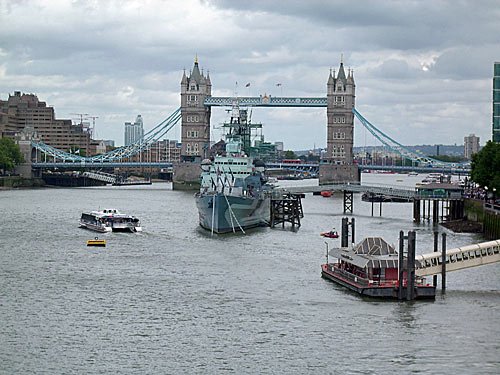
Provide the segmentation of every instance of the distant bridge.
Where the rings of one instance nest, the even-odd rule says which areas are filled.
[[[427,166],[423,167],[417,166],[403,166],[387,165],[383,166],[379,165],[363,165],[359,164],[358,167],[363,170],[372,171],[408,172],[412,171],[422,173],[441,173],[457,175],[470,175],[470,167],[466,166],[460,167],[455,164],[449,164],[451,165],[443,166]],[[267,168],[288,169],[303,172],[313,172],[317,173],[319,170],[319,163],[303,163],[297,164],[274,162],[269,162],[265,164]]]

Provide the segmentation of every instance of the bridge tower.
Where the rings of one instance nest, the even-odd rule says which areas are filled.
[[[205,98],[211,95],[212,84],[208,72],[206,77],[200,69],[198,63],[198,59],[196,56],[193,68],[188,77],[184,71],[181,81],[181,140],[182,144],[181,153],[181,163],[174,163],[173,174],[173,190],[191,190],[199,188],[200,165],[202,160],[207,158],[210,146],[210,123],[211,111],[210,107],[204,105]]]
[[[349,69],[347,76],[344,67],[342,60],[337,75],[331,71],[327,83],[327,153],[321,162],[319,179],[321,184],[327,184],[341,181],[358,182],[360,179],[358,168],[353,162],[354,114],[351,112],[355,105],[355,87],[353,71]]]
[[[184,70],[181,82],[181,141],[182,143],[181,156],[182,161],[200,161],[207,157],[210,145],[210,121],[211,111],[210,107],[204,105],[205,97],[210,96],[212,87],[209,73],[205,76],[199,68],[198,59],[196,56],[193,67],[188,78]]]

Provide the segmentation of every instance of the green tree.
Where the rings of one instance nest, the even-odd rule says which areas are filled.
[[[434,159],[446,162],[453,163],[459,163],[465,160],[464,158],[459,156],[441,155],[431,155],[430,157]]]
[[[284,159],[297,159],[297,155],[292,151],[290,150],[288,150],[284,152]]]
[[[23,162],[24,161],[23,156],[20,150],[18,145],[10,138],[0,138],[0,169],[7,171],[13,170],[15,166]]]
[[[471,167],[471,179],[482,187],[487,186],[490,191],[495,188],[497,192],[500,191],[500,143],[496,143],[489,140],[484,147],[477,153],[473,155]]]

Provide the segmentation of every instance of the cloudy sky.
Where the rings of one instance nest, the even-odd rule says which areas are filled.
[[[180,106],[180,81],[184,69],[191,70],[196,54],[201,68],[210,72],[214,96],[256,96],[266,93],[275,96],[326,97],[326,84],[330,69],[337,69],[342,55],[346,68],[353,68],[356,85],[356,107],[370,122],[402,144],[463,144],[463,136],[473,133],[481,137],[481,145],[491,138],[493,62],[500,61],[500,0],[364,1],[310,0],[273,1],[269,0],[12,0],[0,0],[0,99],[5,100],[15,91],[37,94],[39,98],[55,108],[57,118],[77,118],[73,113],[85,113],[96,117],[96,131],[99,138],[115,139],[118,145],[123,144],[123,124],[141,114],[148,131]],[[252,118],[254,122],[263,122],[266,141],[284,141],[287,149],[303,149],[326,145],[326,109],[254,108]],[[355,146],[380,144],[356,121]],[[221,108],[214,108],[212,118],[213,128],[226,119],[226,112]],[[179,139],[181,133],[176,128],[169,137]],[[220,140],[220,130],[214,129],[211,137]]]

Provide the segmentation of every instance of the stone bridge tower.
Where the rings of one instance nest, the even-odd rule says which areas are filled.
[[[207,96],[211,96],[211,89],[212,87],[208,71],[206,76],[200,71],[197,57],[188,77],[184,71],[181,81],[181,140],[182,144],[181,153],[181,163],[174,163],[173,174],[173,190],[191,190],[199,188],[200,170],[201,161],[208,156],[210,145],[210,126],[211,108],[204,105],[204,101]]]
[[[188,78],[184,71],[181,82],[181,140],[182,144],[181,155],[182,160],[187,161],[200,161],[207,157],[210,146],[210,118],[211,112],[210,107],[206,107],[204,104],[205,97],[210,96],[212,87],[209,74],[205,76],[200,70],[198,64],[198,59],[196,58],[192,69]]]
[[[327,83],[327,153],[321,162],[319,180],[321,184],[326,184],[344,181],[355,182],[359,182],[360,178],[358,167],[353,162],[354,115],[352,111],[355,105],[355,87],[353,71],[349,69],[347,77],[344,68],[342,60],[337,75],[331,71]]]

